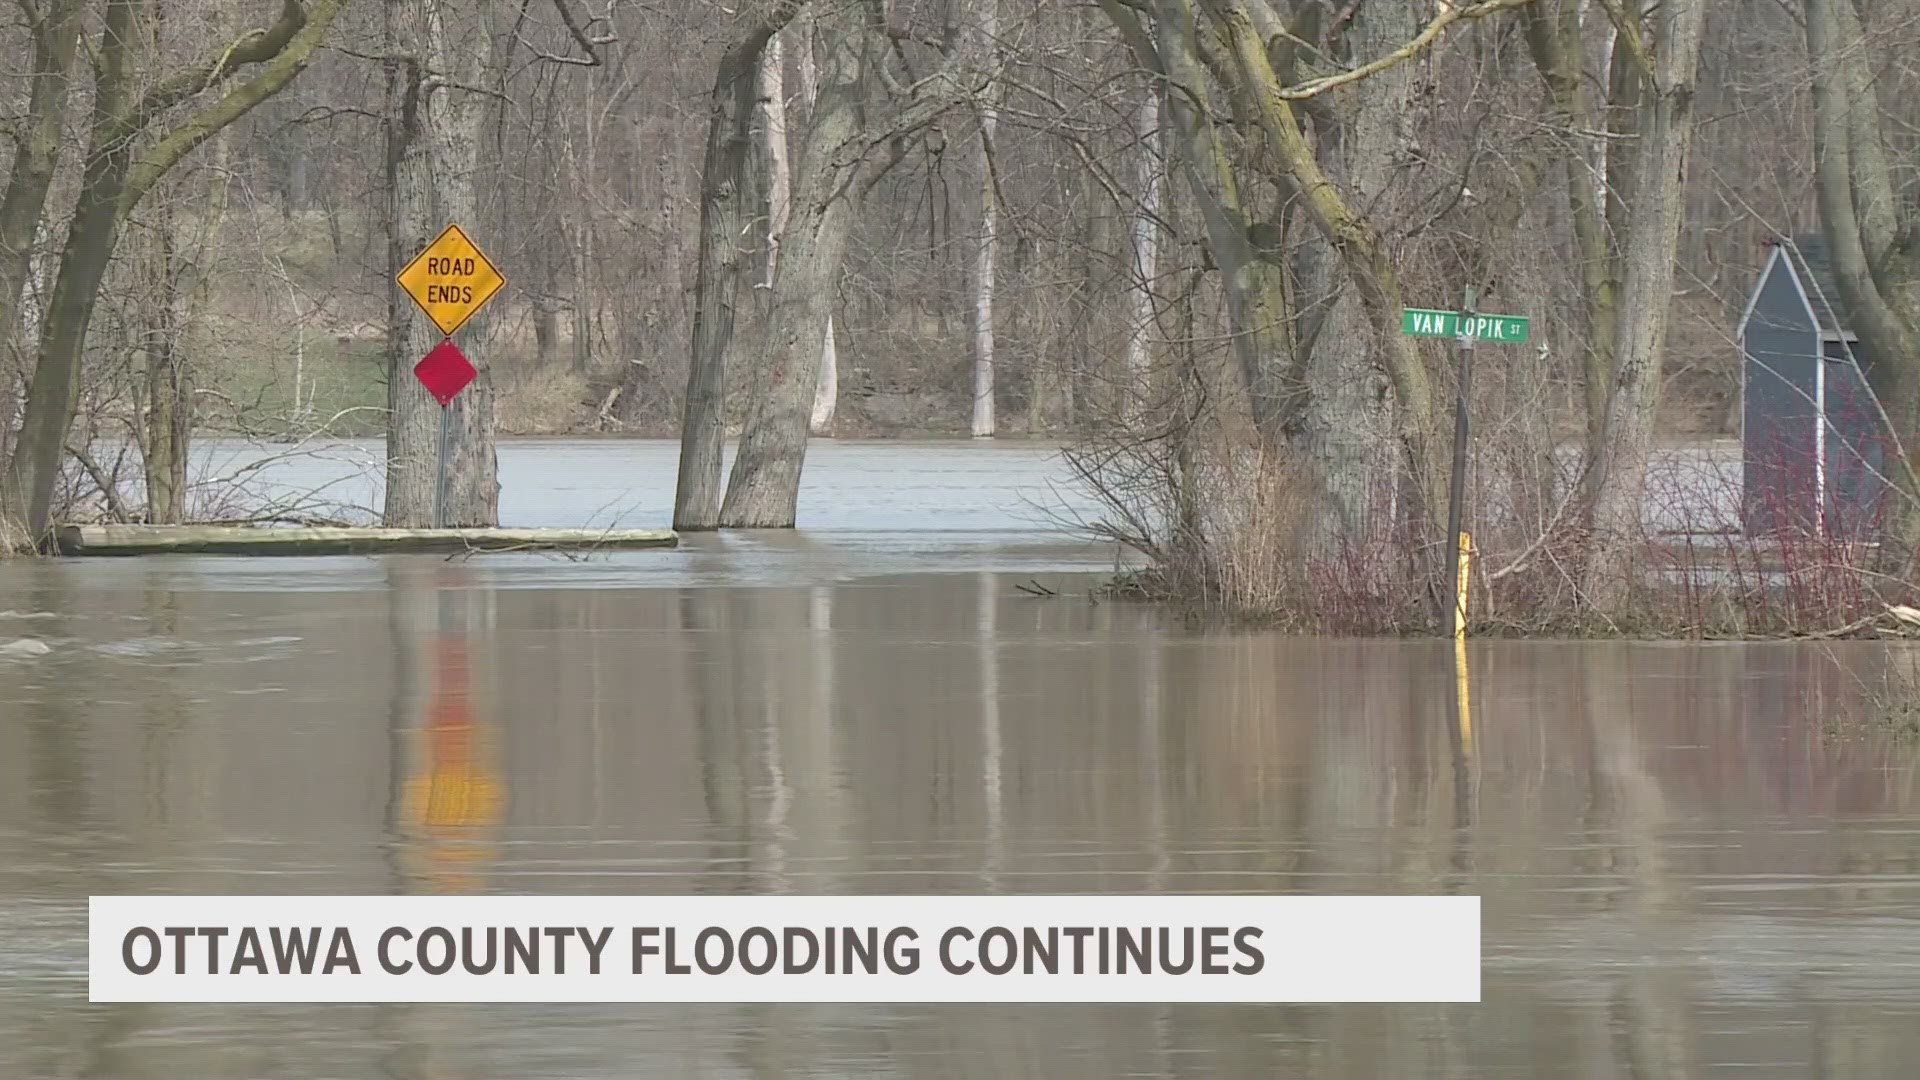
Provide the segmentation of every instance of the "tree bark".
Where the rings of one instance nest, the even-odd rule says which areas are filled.
[[[1288,332],[1292,317],[1277,249],[1255,245],[1255,237],[1265,234],[1244,204],[1228,149],[1219,134],[1222,117],[1216,115],[1200,45],[1191,0],[1152,0],[1152,33],[1142,26],[1126,0],[1100,0],[1102,7],[1130,45],[1141,66],[1161,77],[1165,115],[1178,145],[1172,152],[1199,206],[1208,249],[1219,271],[1234,355],[1253,422],[1269,447],[1278,448],[1305,402],[1302,367]]]
[[[838,379],[837,348],[833,316],[829,313],[824,330],[821,350],[817,386],[809,420],[809,433],[817,437],[832,437],[837,410]]]
[[[1135,168],[1136,195],[1139,201],[1134,213],[1133,244],[1134,280],[1129,285],[1131,308],[1126,350],[1127,381],[1125,395],[1130,404],[1125,414],[1129,425],[1140,426],[1151,403],[1152,353],[1151,343],[1156,316],[1155,290],[1158,273],[1160,195],[1160,156],[1161,96],[1157,86],[1149,89],[1136,106],[1133,126],[1138,155]]]
[[[597,171],[597,110],[594,93],[594,72],[587,73],[589,107],[583,111],[580,138],[585,144],[583,153],[575,149],[572,138],[568,143],[575,186],[574,241],[572,247],[573,295],[573,371],[584,378],[591,371],[594,341],[595,283],[593,271],[596,265],[594,219],[595,212],[588,195],[589,186]]]
[[[749,413],[721,509],[720,525],[733,528],[793,527],[812,402],[816,394],[822,336],[830,315],[834,279],[839,272],[851,222],[849,182],[860,159],[846,150],[862,136],[868,92],[869,33],[864,13],[851,4],[819,14],[817,25],[824,57],[818,93],[803,136],[798,183],[773,287],[772,305],[750,396]]]
[[[26,384],[27,351],[32,345],[26,340],[23,294],[32,271],[37,238],[44,227],[48,191],[62,148],[62,133],[70,97],[70,75],[85,5],[81,0],[63,0],[48,7],[31,29],[34,57],[25,128],[16,143],[4,196],[0,198],[0,474],[11,454],[17,409]],[[0,531],[0,551],[8,547],[4,533]]]
[[[823,336],[817,387],[809,421],[809,433],[816,437],[833,437],[838,400],[838,368],[834,318],[830,315]],[[799,76],[801,101],[810,116],[817,96],[817,69],[814,56],[815,17],[809,13],[801,22],[802,32],[797,41],[797,72]],[[772,276],[770,272],[767,285],[771,288]]]
[[[1885,524],[1889,540],[1883,549],[1882,569],[1893,574],[1910,570],[1920,549],[1920,486],[1909,457],[1920,423],[1920,270],[1916,263],[1914,221],[1899,221],[1892,197],[1893,177],[1878,126],[1881,103],[1872,77],[1870,45],[1853,5],[1835,0],[1807,0],[1807,35],[1813,78],[1816,191],[1839,291],[1869,363],[1865,369],[1869,386],[1891,429],[1897,461],[1888,461],[1886,474],[1894,484]]]
[[[1367,289],[1342,289],[1342,276],[1352,281],[1354,273],[1334,258],[1326,259],[1332,291],[1322,327],[1313,331],[1307,365],[1307,405],[1304,430],[1294,443],[1312,462],[1320,487],[1319,539],[1331,555],[1380,540],[1401,477],[1393,442],[1394,387],[1384,373],[1395,369],[1391,360],[1406,343],[1399,333],[1398,297],[1385,301],[1394,308],[1392,325],[1382,329],[1378,312],[1367,307]],[[1365,207],[1369,216],[1388,217],[1393,200],[1393,185],[1411,138],[1412,67],[1402,65],[1380,72],[1343,91],[1333,107],[1339,139],[1320,141],[1318,157],[1337,167],[1349,207]],[[1385,54],[1414,36],[1419,26],[1411,5],[1360,5],[1341,36],[1358,60]],[[1401,405],[1418,418],[1424,403],[1415,400]],[[1307,243],[1317,248],[1332,238],[1310,235]],[[1424,385],[1424,367],[1419,378],[1408,385]]]
[[[188,462],[195,416],[192,356],[199,345],[200,317],[206,305],[209,281],[208,262],[213,257],[226,206],[229,183],[227,138],[225,134],[215,139],[208,194],[196,237],[177,237],[178,219],[169,208],[163,208],[152,231],[152,290],[143,350],[146,361],[146,404],[141,444],[146,490],[146,522],[154,524],[181,524],[187,517]]]
[[[791,18],[801,4],[796,0],[774,6],[762,20],[745,27],[721,55],[709,101],[709,121],[702,175],[701,212],[691,356],[684,409],[673,527],[684,530],[712,529],[719,525],[725,417],[726,366],[736,318],[739,273],[746,253],[742,243],[749,215],[747,172],[760,55],[776,32]]]
[[[481,84],[480,66],[486,51],[449,40],[449,24],[481,26],[477,8],[451,0],[388,0],[386,30],[390,55],[388,95],[389,271],[394,276],[447,224],[476,220],[475,167],[486,98],[470,89]],[[482,350],[464,349],[479,374],[444,410],[411,373],[413,366],[439,341],[437,329],[397,289],[391,294],[388,369],[389,410],[384,524],[393,528],[434,526],[441,423],[447,423],[446,527],[484,527],[498,523],[498,480],[490,364]],[[470,344],[475,332],[463,328],[458,337]]]
[[[982,153],[981,211],[980,234],[977,239],[973,271],[974,295],[972,326],[972,406],[970,432],[973,438],[993,438],[996,426],[995,393],[994,301],[997,254],[997,205],[986,152]],[[989,145],[991,120],[983,119],[982,146]]]
[[[1240,0],[1207,0],[1260,126],[1318,231],[1339,255],[1365,314],[1366,345],[1380,354],[1395,396],[1399,439],[1426,524],[1436,531],[1444,531],[1447,472],[1440,459],[1441,442],[1434,420],[1431,379],[1418,349],[1399,332],[1402,307],[1398,275],[1392,254],[1368,217],[1333,183],[1306,138],[1245,3]]]
[[[1658,10],[1657,56],[1637,55],[1642,101],[1624,266],[1624,290],[1618,318],[1618,357],[1607,409],[1605,433],[1599,457],[1592,464],[1594,544],[1586,567],[1585,585],[1589,601],[1604,613],[1618,610],[1631,585],[1631,544],[1640,534],[1654,421],[1659,404],[1662,366],[1694,124],[1692,105],[1704,18],[1704,0],[1665,0]]]
[[[211,302],[212,262],[217,256],[220,235],[225,222],[231,187],[229,132],[223,132],[214,141],[206,208],[192,250],[192,262],[183,275],[177,293],[183,306],[175,321],[178,337],[174,361],[166,389],[172,403],[169,409],[172,431],[168,469],[173,494],[171,511],[177,521],[184,521],[188,512],[186,497],[192,433],[197,419],[196,404],[197,386],[194,361],[198,351],[206,345],[205,316]]]
[[[905,152],[904,139],[967,97],[982,35],[964,34],[955,53],[883,114],[870,117],[868,106],[889,48],[882,28],[870,21],[867,8],[839,4],[821,12],[817,21],[824,58],[818,95],[802,142],[797,190],[773,290],[772,306],[750,387],[748,414],[721,511],[720,525],[733,528],[793,528],[800,480],[806,450],[810,407],[815,398],[821,357],[819,346],[830,319],[836,282],[846,249],[853,206],[883,171],[868,162],[878,147],[890,144],[896,156]]]
[[[1604,431],[1607,399],[1615,364],[1619,278],[1618,262],[1609,243],[1604,184],[1595,184],[1594,156],[1585,149],[1595,140],[1581,133],[1600,130],[1605,122],[1591,108],[1585,89],[1585,50],[1581,28],[1582,0],[1538,0],[1526,11],[1531,56],[1548,92],[1555,123],[1581,152],[1562,154],[1567,204],[1578,257],[1584,307],[1582,328],[1585,342],[1582,363],[1584,389],[1587,461],[1597,460]],[[1605,149],[1607,138],[1597,140]]]
[[[592,368],[593,341],[594,287],[592,270],[594,263],[593,247],[594,237],[589,208],[582,205],[576,225],[572,256],[574,302],[573,312],[572,368],[576,375],[586,376]]]
[[[102,280],[126,219],[154,184],[189,153],[290,83],[300,73],[339,12],[342,0],[315,0],[310,10],[295,0],[283,0],[279,21],[218,49],[204,63],[153,82],[138,98],[128,60],[154,0],[112,0],[106,7],[100,42],[95,51],[95,105],[81,187],[52,293],[19,440],[0,483],[0,522],[0,533],[36,545],[48,535],[53,493],[78,405],[85,341]],[[136,151],[136,142],[164,113],[245,67],[258,64],[262,70],[200,110],[166,128],[159,138]]]
[[[759,287],[766,293],[769,306],[778,264],[779,249],[791,215],[793,177],[789,147],[790,114],[784,96],[784,39],[791,31],[773,37],[761,65],[764,122],[762,126],[766,162],[768,255],[764,279]],[[817,388],[809,418],[809,434],[818,437],[831,437],[837,406],[837,352],[831,313],[822,340]],[[797,51],[802,105],[810,113],[814,104],[817,82],[812,54],[812,19],[807,20]]]
[[[758,287],[770,292],[778,264],[779,246],[790,215],[792,178],[788,141],[788,124],[784,82],[784,52],[782,35],[775,35],[768,43],[759,65],[759,106],[762,118],[760,128],[765,166],[766,226],[766,255],[764,276]]]
[[[974,438],[993,438],[996,429],[995,376],[994,298],[997,272],[999,211],[994,170],[994,138],[999,111],[990,89],[988,98],[979,111],[980,129],[977,148],[977,170],[980,187],[980,223],[973,269],[973,390],[970,432]],[[976,0],[980,11],[979,33],[990,43],[998,37],[998,0]]]

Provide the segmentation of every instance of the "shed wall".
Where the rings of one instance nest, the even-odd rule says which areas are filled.
[[[1816,392],[1820,334],[1807,309],[1807,303],[1784,259],[1771,259],[1743,329],[1744,369],[1742,447],[1743,472],[1742,517],[1747,534],[1762,534],[1786,528],[1803,529],[1813,526],[1816,500]]]

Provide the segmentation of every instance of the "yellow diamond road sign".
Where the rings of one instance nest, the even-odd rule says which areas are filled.
[[[504,277],[457,225],[450,225],[397,276],[398,283],[433,321],[444,336],[451,336],[505,286]]]

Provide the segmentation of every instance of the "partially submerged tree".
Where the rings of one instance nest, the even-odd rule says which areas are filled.
[[[986,43],[979,33],[961,33],[939,68],[908,86],[888,67],[895,53],[885,24],[864,5],[841,0],[819,11],[815,23],[821,62],[818,93],[802,135],[797,183],[773,289],[772,306],[751,377],[747,419],[719,517],[720,526],[736,528],[792,528],[820,362],[819,346],[832,312],[833,288],[843,261],[854,208],[887,166],[881,147],[904,153],[901,141],[945,112],[971,99],[985,78],[980,69]]]
[[[1381,532],[1376,510],[1397,503],[1418,536],[1432,536],[1445,519],[1444,447],[1434,420],[1433,378],[1418,347],[1399,333],[1402,306],[1397,252],[1379,223],[1406,163],[1412,84],[1406,62],[1432,48],[1449,26],[1523,6],[1531,0],[1442,4],[1423,26],[1409,5],[1352,5],[1329,25],[1324,5],[1308,2],[1277,6],[1265,0],[1102,0],[1101,5],[1143,66],[1164,80],[1174,156],[1202,213],[1209,255],[1218,272],[1247,410],[1268,452],[1309,462],[1322,500],[1321,529],[1334,544],[1367,544]],[[1379,450],[1391,430],[1400,452],[1383,459]]]
[[[0,481],[0,542],[38,544],[48,533],[53,494],[79,401],[83,350],[102,282],[127,219],[160,179],[196,148],[288,85],[309,62],[345,0],[282,0],[276,22],[219,45],[197,63],[150,81],[140,68],[142,32],[158,14],[160,0],[108,0],[93,57],[94,106],[77,201],[48,305],[20,433]],[[205,95],[212,99],[182,115],[179,109]]]
[[[389,274],[396,274],[449,223],[475,220],[478,208],[476,169],[487,99],[475,89],[498,81],[483,69],[488,59],[501,64],[505,53],[493,49],[488,5],[474,0],[386,0],[384,25],[387,45],[387,229]],[[396,288],[389,296],[387,462],[383,521],[391,528],[434,525],[441,407],[412,374],[412,367],[438,342],[438,332]],[[478,373],[475,381],[448,405],[446,525],[454,528],[498,524],[498,471],[494,434],[494,390],[490,360],[481,350],[466,350]]]
[[[753,213],[748,174],[756,96],[763,52],[776,33],[795,16],[804,0],[784,0],[755,10],[735,32],[718,61],[710,99],[705,156],[702,166],[700,227],[691,354],[681,433],[681,447],[673,518],[675,529],[712,529],[720,523],[728,357],[735,329],[740,276],[746,259],[750,217]],[[785,248],[789,221],[783,221],[778,240]]]

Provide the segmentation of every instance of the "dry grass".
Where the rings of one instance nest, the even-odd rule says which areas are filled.
[[[1108,512],[1094,531],[1144,553],[1149,566],[1118,585],[1120,595],[1181,602],[1219,617],[1321,634],[1430,634],[1438,624],[1444,567],[1429,529],[1406,520],[1380,492],[1361,531],[1340,533],[1307,471],[1234,440],[1165,436],[1082,447],[1069,455],[1082,483],[1102,500]],[[1739,477],[1696,475],[1681,489],[1651,493],[1650,526],[1639,536],[1616,539],[1632,585],[1602,609],[1583,590],[1583,578],[1595,540],[1580,529],[1571,498],[1535,499],[1532,519],[1513,510],[1512,492],[1471,491],[1470,506],[1507,506],[1501,521],[1479,520],[1470,598],[1471,628],[1476,634],[1518,636],[1784,637],[1885,636],[1889,605],[1920,605],[1920,593],[1907,575],[1885,572],[1879,550],[1854,531],[1754,536],[1729,531],[1698,508],[1739,506]],[[1577,476],[1552,479],[1564,493],[1577,490]]]
[[[525,367],[517,365],[508,371],[495,370],[500,382],[496,389],[496,418],[500,431],[518,435],[543,435],[564,434],[587,429],[593,418],[593,408],[588,403],[589,392],[586,378],[561,367]]]

